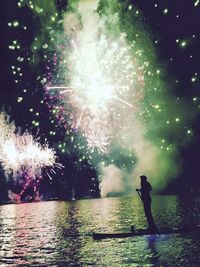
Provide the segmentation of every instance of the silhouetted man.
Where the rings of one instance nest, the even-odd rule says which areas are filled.
[[[150,183],[147,181],[147,177],[145,175],[141,175],[143,176],[140,176],[141,182],[141,187],[140,189],[136,189],[138,192],[143,202],[144,209],[145,215],[147,219],[148,225],[148,229],[153,230],[156,228],[152,214],[151,209],[151,197],[150,192],[152,191],[152,187]]]

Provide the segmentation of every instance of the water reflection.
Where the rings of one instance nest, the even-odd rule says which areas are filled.
[[[0,206],[0,266],[30,265],[43,266],[127,266],[192,266],[186,264],[197,262],[199,265],[191,265],[200,267],[200,233],[189,233],[186,235],[169,235],[140,237],[121,239],[93,240],[91,234],[94,231],[104,232],[123,231],[129,231],[131,225],[135,225],[136,229],[146,227],[146,221],[144,215],[143,208],[139,200],[131,197],[123,198],[116,198],[85,200],[66,202],[51,202],[31,203],[15,205]],[[195,205],[194,210],[187,204],[184,210],[184,203],[175,198],[163,197],[158,197],[153,200],[152,206],[154,215],[159,226],[181,225],[185,223],[197,223],[199,218],[199,205]]]
[[[159,237],[157,235],[153,235],[151,236],[147,236],[146,240],[149,248],[150,254],[150,264],[152,264],[154,266],[159,266],[159,255],[156,248],[156,241],[157,241]]]
[[[9,205],[0,207],[1,213],[1,219],[3,226],[0,238],[1,240],[1,253],[3,253],[3,257],[0,261],[7,264],[11,263],[20,264],[31,264],[36,262],[39,260],[41,264],[45,263],[46,257],[54,251],[56,234],[55,229],[52,222],[52,219],[56,210],[57,202],[51,203],[30,203],[15,205]]]
[[[57,223],[58,238],[59,240],[57,247],[58,251],[59,251],[57,261],[61,264],[67,264],[64,266],[81,266],[80,263],[80,249],[82,245],[82,241],[80,237],[80,231],[79,233],[80,224],[78,220],[78,202],[74,201],[70,203],[62,203],[58,214]]]
[[[9,262],[9,258],[12,257],[13,253],[14,245],[15,241],[14,237],[12,233],[12,230],[15,226],[15,205],[8,205],[6,206],[2,206],[0,210],[0,217],[1,225],[0,240],[1,238],[0,247],[0,263],[7,263]]]

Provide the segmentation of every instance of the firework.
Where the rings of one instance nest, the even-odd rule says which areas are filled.
[[[140,84],[141,76],[137,76],[139,67],[131,52],[131,47],[127,45],[122,34],[118,40],[110,39],[103,33],[90,39],[90,43],[85,46],[81,41],[77,44],[72,40],[72,47],[65,48],[70,49],[71,53],[68,59],[70,63],[72,75],[68,77],[69,82],[69,86],[49,85],[45,88],[51,96],[57,97],[58,101],[58,106],[62,107],[62,114],[68,121],[70,116],[73,122],[71,124],[74,128],[78,129],[86,139],[88,145],[88,149],[93,152],[96,146],[98,153],[104,153],[108,152],[108,148],[120,121],[124,121],[125,113],[130,114],[129,109],[136,111],[140,100],[143,96],[143,86]],[[123,127],[128,128],[125,125]]]
[[[35,189],[38,181],[42,179],[42,170],[46,170],[48,173],[48,170],[52,171],[56,167],[61,169],[62,165],[56,162],[56,158],[55,151],[49,148],[47,143],[41,145],[37,139],[34,139],[32,135],[27,132],[20,134],[17,130],[13,122],[11,124],[7,115],[1,112],[0,117],[1,132],[0,139],[0,161],[5,171],[5,173],[9,175],[11,174],[16,182],[19,179],[24,176],[25,178],[24,184],[21,193],[22,194],[30,184],[34,184]],[[36,180],[36,183],[32,182]]]
[[[109,136],[107,136],[101,131],[99,132],[97,127],[97,130],[89,131],[91,132],[86,133],[86,138],[88,142],[88,148],[91,149],[91,152],[94,152],[95,148],[98,152],[99,153],[106,153],[108,150],[109,140]]]

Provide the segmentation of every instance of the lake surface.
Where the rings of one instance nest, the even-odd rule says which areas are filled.
[[[181,266],[196,267],[200,266],[200,231],[192,232],[185,234],[173,234],[157,236],[152,236],[132,237],[121,239],[116,239],[94,240],[91,235],[92,231],[99,232],[129,231],[131,225],[134,225],[136,229],[147,227],[142,205],[140,200],[136,197],[111,198],[82,200],[67,202],[57,201],[17,204],[0,206],[0,266],[103,266],[108,266],[112,267],[123,266],[170,266]],[[173,226],[178,227],[200,224],[200,198],[194,198],[189,201],[185,199],[181,199],[175,196],[154,196],[152,205],[154,218],[159,227]]]

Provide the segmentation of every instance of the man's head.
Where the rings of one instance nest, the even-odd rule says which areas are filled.
[[[141,181],[147,181],[147,177],[145,175],[141,175],[140,177]]]

